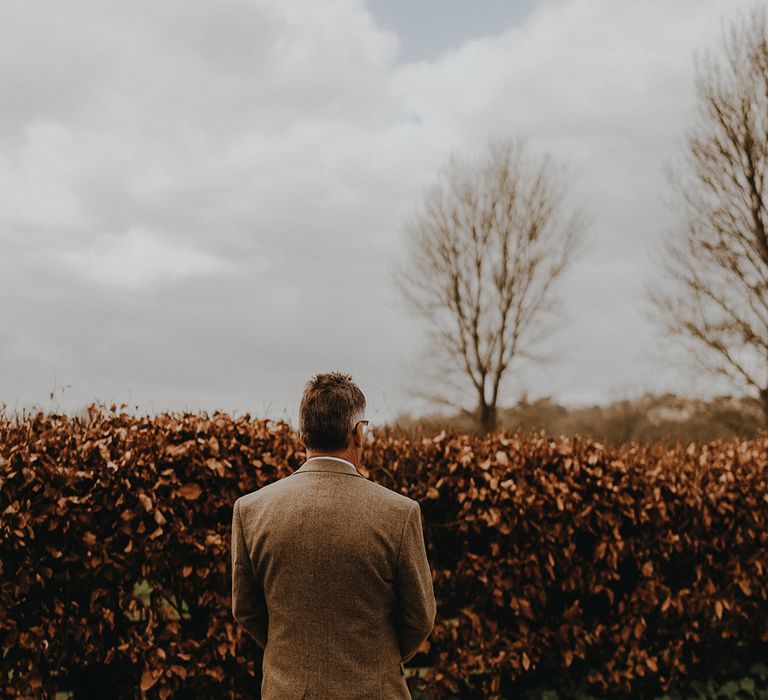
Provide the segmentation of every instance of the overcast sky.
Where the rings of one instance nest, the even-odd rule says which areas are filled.
[[[558,158],[571,175],[572,190],[591,210],[588,249],[563,280],[563,323],[551,342],[559,361],[544,366],[514,365],[501,403],[548,395],[574,405],[667,389],[702,394],[716,386],[684,373],[643,310],[643,288],[656,279],[651,255],[673,222],[662,167],[677,154],[693,109],[694,53],[718,44],[722,21],[752,3],[729,0],[474,0],[279,0],[195,2],[10,0],[0,3],[0,360],[0,400],[10,409],[34,405],[74,411],[92,400],[123,401],[144,411],[216,409],[295,419],[300,392],[310,375],[335,368],[352,373],[368,398],[370,419],[385,420],[404,409],[422,410],[407,394],[423,342],[421,323],[408,314],[392,283],[392,269],[404,256],[404,220],[451,153],[478,154],[491,136],[525,136],[532,150]]]

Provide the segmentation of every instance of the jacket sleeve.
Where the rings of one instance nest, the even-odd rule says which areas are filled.
[[[422,642],[427,639],[433,629],[436,613],[436,606],[431,573],[425,549],[420,506],[415,501],[407,515],[398,554],[395,586],[397,595],[396,626],[402,661],[406,662],[415,655]]]
[[[245,541],[239,511],[239,501],[235,501],[233,512],[231,549],[232,557],[232,613],[234,618],[256,641],[263,649],[267,644],[267,626],[268,622],[266,602],[262,585],[254,576],[252,565]]]

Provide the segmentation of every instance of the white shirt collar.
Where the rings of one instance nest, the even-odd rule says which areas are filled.
[[[314,459],[333,460],[342,462],[347,464],[356,469],[356,467],[352,463],[347,460],[340,458],[328,456],[316,456],[309,459],[305,461],[308,462]]]

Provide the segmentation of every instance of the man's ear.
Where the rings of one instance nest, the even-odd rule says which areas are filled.
[[[353,434],[353,443],[354,447],[361,447],[363,445],[361,432],[356,425]]]
[[[298,442],[301,448],[305,450],[306,450],[306,444],[300,431],[298,434]]]

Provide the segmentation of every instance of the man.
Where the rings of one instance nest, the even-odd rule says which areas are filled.
[[[420,507],[416,501],[366,479],[359,472],[365,436],[365,397],[349,376],[335,372],[317,375],[306,384],[299,410],[300,443],[307,449],[307,461],[290,476],[235,500],[232,530],[232,615],[264,649],[262,692],[263,700],[321,699],[336,700],[377,700],[410,699],[402,665],[411,658],[432,631],[436,610],[431,574],[424,544]]]

